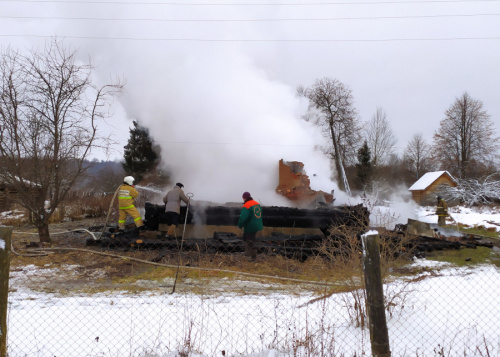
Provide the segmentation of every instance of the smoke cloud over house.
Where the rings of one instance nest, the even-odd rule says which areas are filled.
[[[193,51],[177,61],[161,67],[145,67],[140,81],[136,76],[131,78],[127,86],[127,93],[121,101],[129,117],[136,119],[147,128],[155,142],[161,146],[162,168],[171,174],[172,183],[183,182],[186,192],[194,192],[194,200],[205,200],[222,203],[240,201],[242,192],[248,191],[263,204],[284,204],[285,200],[274,192],[278,184],[278,163],[280,159],[302,161],[308,174],[312,177],[311,188],[328,192],[337,188],[331,178],[332,174],[329,160],[315,147],[324,143],[324,139],[317,128],[301,119],[307,104],[295,95],[295,89],[273,80],[244,54],[233,50],[225,50],[223,54],[219,51]],[[161,63],[168,63],[166,56],[157,60]]]
[[[303,162],[313,189],[329,192],[335,188],[336,204],[348,202],[331,180],[330,162],[313,146],[324,143],[319,131],[301,120],[306,104],[294,95],[297,85],[308,86],[322,76],[335,78],[351,87],[361,121],[368,121],[379,106],[383,108],[398,139],[397,149],[400,154],[413,134],[421,131],[429,143],[446,110],[456,97],[465,91],[482,101],[498,127],[500,108],[497,96],[499,48],[491,45],[495,38],[490,29],[498,29],[496,16],[461,16],[478,12],[476,2],[459,2],[391,4],[327,3],[217,4],[209,1],[165,3],[155,2],[31,2],[28,7],[22,2],[11,1],[1,7],[5,15],[0,26],[4,35],[0,43],[5,48],[21,49],[40,48],[52,36],[56,36],[72,49],[78,50],[79,63],[86,63],[90,57],[97,68],[92,72],[96,85],[110,83],[110,75],[125,78],[127,93],[116,103],[114,116],[108,123],[121,151],[127,142],[132,118],[149,128],[154,139],[162,148],[163,165],[172,175],[173,182],[180,181],[198,198],[220,202],[240,200],[241,192],[248,191],[261,200],[279,199],[274,193],[277,183],[277,167],[280,159]],[[481,3],[482,15],[495,15],[498,11],[498,2]],[[443,17],[444,12],[458,15]]]

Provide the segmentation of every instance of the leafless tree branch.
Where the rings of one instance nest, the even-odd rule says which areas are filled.
[[[440,126],[434,135],[433,151],[435,155],[435,160],[440,163],[442,169],[448,170],[457,177],[465,179],[481,174],[481,168],[491,167],[498,157],[500,138],[496,136],[494,126],[489,115],[483,107],[483,103],[480,101],[471,97],[466,91],[461,97],[457,99],[445,113],[445,118],[440,122]]]
[[[337,80],[326,77],[321,79],[316,80],[312,86],[307,88],[299,87],[297,91],[298,95],[305,97],[309,100],[309,108],[308,112],[304,117],[305,120],[311,121],[321,128],[324,136],[330,140],[331,145],[323,150],[327,153],[330,154],[335,163],[339,188],[345,191],[349,189],[344,170],[345,164],[355,163],[357,147],[360,141],[360,130],[357,117],[357,112],[354,106],[352,91],[344,84]]]
[[[3,169],[0,175],[0,180],[16,189],[18,194],[15,200],[30,211],[38,228],[41,241],[49,242],[48,220],[78,178],[85,170],[84,163],[93,147],[99,144],[103,138],[98,135],[98,123],[107,117],[111,98],[122,91],[124,84],[120,82],[99,87],[92,83],[91,73],[93,68],[91,64],[76,65],[76,52],[68,50],[58,39],[52,39],[43,50],[33,50],[28,55],[8,49],[2,53],[0,65],[1,84],[0,101],[0,135],[2,142],[0,149],[0,160]]]

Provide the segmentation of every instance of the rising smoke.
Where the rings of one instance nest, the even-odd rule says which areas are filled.
[[[296,88],[277,79],[273,73],[263,68],[278,67],[277,46],[255,46],[233,43],[215,43],[180,41],[155,41],[154,38],[225,38],[231,32],[229,23],[177,23],[148,21],[112,22],[96,21],[92,27],[83,27],[86,23],[57,24],[60,32],[77,35],[82,32],[99,37],[139,38],[152,40],[96,41],[89,39],[71,40],[72,47],[77,47],[84,62],[91,53],[97,66],[94,72],[96,82],[109,83],[109,74],[123,76],[126,81],[126,92],[115,106],[117,115],[112,123],[114,136],[120,141],[120,149],[126,144],[133,119],[148,129],[151,136],[161,148],[162,168],[170,173],[172,183],[183,182],[186,191],[194,194],[193,199],[220,203],[241,201],[241,192],[248,191],[264,205],[285,205],[287,201],[275,193],[278,182],[278,164],[280,159],[304,162],[306,172],[311,178],[311,189],[340,193],[331,177],[332,173],[329,160],[314,147],[325,143],[318,129],[301,119],[307,108],[307,103],[295,96]],[[73,17],[76,6],[82,7],[79,16],[126,18],[168,18],[175,14],[179,18],[213,18],[221,15],[214,7],[152,6],[116,6],[104,4],[92,8],[76,3],[72,6],[57,6],[57,11]],[[227,8],[233,18],[270,16],[269,8],[251,7]],[[234,25],[241,38],[259,38],[271,30],[251,23]]]
[[[194,194],[194,200],[204,200],[221,203],[240,201],[242,192],[248,191],[264,205],[286,204],[284,199],[274,193],[278,183],[278,163],[280,159],[304,162],[306,172],[312,179],[312,189],[329,192],[337,187],[331,180],[331,169],[329,160],[314,146],[325,143],[318,129],[301,119],[307,103],[295,96],[295,89],[273,80],[243,53],[229,49],[221,50],[191,51],[182,60],[161,69],[145,67],[140,79],[135,76],[129,79],[126,96],[121,101],[129,117],[138,119],[142,126],[147,127],[154,141],[161,146],[162,167],[171,174],[172,183],[183,182],[186,191]]]
[[[187,38],[206,37],[203,28],[209,29],[212,38],[225,38],[228,34],[228,24],[149,22],[96,22],[94,27],[86,27],[84,32],[99,37],[141,38],[150,40],[126,41],[107,41],[77,40],[79,52],[83,60],[90,52],[97,67],[94,73],[98,81],[109,82],[109,73],[123,76],[127,82],[125,95],[121,96],[114,128],[122,146],[126,144],[133,118],[149,130],[150,135],[161,148],[162,168],[170,173],[172,182],[183,182],[186,191],[194,194],[193,199],[220,203],[240,201],[242,192],[248,191],[264,205],[284,205],[288,202],[274,192],[278,183],[278,161],[302,161],[311,180],[311,189],[329,192],[335,190],[336,204],[348,203],[349,198],[341,193],[331,179],[332,171],[329,160],[315,147],[325,143],[318,129],[300,118],[307,110],[307,102],[295,96],[296,88],[277,78],[276,74],[263,68],[279,68],[277,46],[252,46],[248,44],[160,41],[154,38]],[[178,18],[211,17],[206,11],[214,10],[213,18],[219,14],[214,8],[169,6],[127,7],[101,4],[98,13],[81,4],[81,16],[136,18],[170,17],[175,13]],[[241,38],[258,38],[269,34],[270,28],[250,23],[234,25]],[[234,18],[270,16],[269,9],[235,7],[228,10]],[[81,27],[64,23],[59,26],[65,33],[79,35]],[[72,17],[75,8],[61,6],[58,10]]]

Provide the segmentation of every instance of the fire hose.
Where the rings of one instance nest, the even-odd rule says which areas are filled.
[[[186,209],[185,219],[183,228],[183,232],[181,238],[181,242],[178,257],[178,263],[175,277],[171,294],[173,294],[175,291],[179,271],[181,263],[181,257],[182,249],[187,221],[188,214],[190,205],[190,201],[191,197],[195,197],[193,193],[187,193],[188,201]]]
[[[115,191],[109,206],[108,211],[105,222],[104,221],[103,229],[101,232],[100,236],[102,237],[106,228],[109,218],[114,202],[115,199],[122,185],[123,184],[120,184]],[[95,236],[93,236],[95,240],[96,240]]]
[[[137,258],[93,250],[81,248],[59,247],[52,248],[40,248],[30,249],[29,252],[40,253],[36,255],[26,255],[13,252],[15,255],[31,257],[30,256],[36,257],[39,256],[52,254],[58,251],[73,251],[82,252],[121,259],[155,266],[171,268],[176,268],[176,266],[174,265],[159,263]],[[283,277],[275,275],[268,275],[244,272],[226,269],[207,268],[196,266],[186,266],[182,269],[213,272],[212,271],[222,272],[225,273],[257,278],[265,278],[275,280],[295,282],[313,285],[338,287],[338,283],[333,283],[314,281],[291,278]],[[68,233],[66,232],[58,232],[61,233]]]
[[[11,248],[14,255],[28,257],[38,257],[50,255],[56,252],[71,251],[83,252],[133,261],[140,263],[162,267],[175,268],[177,269],[173,286],[172,295],[175,291],[176,285],[181,264],[181,252],[185,234],[185,230],[190,204],[190,200],[194,195],[191,193],[187,193],[188,201],[183,231],[181,239],[181,244],[179,252],[179,257],[177,265],[164,264],[142,259],[126,256],[81,248],[60,247],[40,248],[27,249],[28,254],[23,254],[15,251],[11,241]],[[338,285],[326,282],[311,281],[284,277],[259,274],[223,269],[218,269],[210,268],[185,266],[183,269],[194,269],[200,271],[215,271],[257,278],[264,278],[323,286],[336,286]],[[51,235],[62,234],[72,232],[84,232],[92,236],[93,240],[98,240],[94,233],[82,228],[73,230],[50,233]],[[103,233],[108,220],[112,205],[121,185],[116,190],[112,199],[104,227]],[[39,234],[37,233],[15,232],[11,232],[14,234]]]
[[[29,257],[46,256],[53,253],[53,252],[48,251],[48,252],[43,251],[43,248],[39,248],[29,249],[30,254],[23,254],[19,253],[14,250],[13,242],[11,242],[11,250],[14,254],[18,256]],[[84,232],[89,234],[92,236],[94,240],[95,240],[99,239],[94,235],[94,233],[88,230],[79,228],[81,229],[76,229],[67,231],[63,231],[59,232],[51,233],[51,235],[61,234],[71,232]],[[36,233],[14,232],[11,233],[16,234],[28,234],[35,235],[39,233]],[[47,248],[50,249],[52,248]]]
[[[104,256],[113,257],[119,259],[125,259],[129,261],[133,261],[144,264],[147,264],[160,267],[177,268],[172,294],[174,294],[181,263],[181,258],[179,254],[179,260],[177,265],[164,264],[142,259],[116,254],[81,248],[61,247],[35,248],[26,250],[29,254],[23,254],[14,250],[13,243],[11,241],[11,250],[14,255],[28,257],[39,257],[65,251],[82,252]],[[184,266],[182,269],[202,271],[215,271],[262,279],[268,279],[300,283],[323,286],[337,286],[336,283],[323,282],[297,279],[272,275],[258,274],[232,270],[226,269],[206,268],[198,266]],[[84,232],[89,234],[95,239],[96,239],[93,233],[85,229],[76,229],[68,231],[63,231],[51,233],[51,235],[62,234],[70,232]],[[14,234],[31,234],[35,235],[39,233],[15,232],[11,232]],[[189,199],[194,196],[192,194],[188,194]],[[183,230],[182,241],[184,238],[184,234],[185,230]],[[188,208],[189,208],[190,199],[188,202]],[[188,213],[188,209],[186,212],[186,218]],[[187,219],[185,219],[185,224],[186,226]]]

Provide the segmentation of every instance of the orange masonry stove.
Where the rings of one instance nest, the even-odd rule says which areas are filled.
[[[280,194],[293,201],[300,201],[301,203],[308,204],[316,200],[318,196],[323,195],[327,204],[333,204],[334,199],[332,194],[321,191],[315,191],[310,188],[310,181],[304,170],[304,164],[296,161],[287,162],[285,163],[282,158],[279,162],[279,184],[275,191]]]

